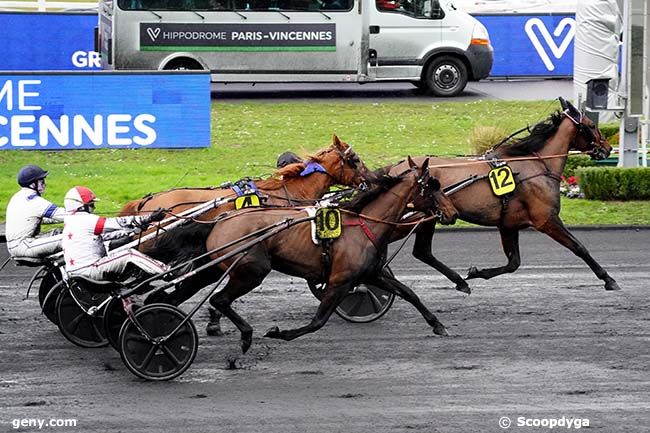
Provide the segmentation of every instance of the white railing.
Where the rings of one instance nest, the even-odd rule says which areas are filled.
[[[27,0],[25,1],[0,1],[0,10],[13,10],[42,11],[47,11],[73,9],[89,9],[96,8],[98,4],[97,2],[64,2],[41,0]]]

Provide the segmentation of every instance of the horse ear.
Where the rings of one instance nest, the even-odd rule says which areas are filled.
[[[341,147],[342,149],[342,143],[336,134],[333,134],[332,140],[332,144],[336,147],[340,149]]]
[[[421,168],[421,176],[423,179],[427,179],[430,177],[429,168],[429,160],[431,160],[427,157],[424,161]]]
[[[580,114],[580,112],[571,102],[567,101],[566,100],[567,108],[571,114],[572,113],[575,117],[576,119],[579,118]]]
[[[412,169],[417,167],[417,166],[410,156],[411,155],[407,156],[408,163],[410,168]]]
[[[562,97],[558,97],[559,101],[563,110],[566,110],[568,108],[567,105],[567,101]]]

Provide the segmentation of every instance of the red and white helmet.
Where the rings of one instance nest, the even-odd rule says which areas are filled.
[[[76,211],[84,206],[94,204],[98,199],[92,191],[86,187],[82,186],[75,186],[69,190],[66,194],[64,198],[64,207],[67,212],[71,212]]]

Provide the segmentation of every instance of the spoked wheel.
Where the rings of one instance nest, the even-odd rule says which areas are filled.
[[[66,288],[61,291],[58,297],[56,304],[56,309],[59,329],[66,339],[78,346],[86,348],[96,348],[108,345],[108,341],[104,335],[103,324],[103,307],[93,314],[89,314],[81,308],[71,293],[71,290],[80,290],[72,288]],[[88,295],[97,307],[105,300],[108,295]],[[87,299],[83,299],[84,304]],[[93,306],[88,305],[89,308]]]
[[[395,299],[395,295],[380,288],[372,285],[363,284],[354,288],[344,299],[334,312],[346,321],[354,323],[368,323],[376,320],[382,317],[391,307]],[[315,283],[310,281],[308,283],[313,294],[320,299],[324,290],[324,284],[320,283]]]
[[[104,310],[103,323],[104,334],[105,334],[109,344],[119,352],[120,350],[120,332],[123,325],[127,318],[126,312],[124,310],[122,299],[115,297],[106,305]]]
[[[57,271],[49,270],[51,271],[46,272],[40,282],[38,298],[41,309],[44,315],[52,322],[56,325],[58,319],[56,313],[56,303],[58,296],[58,292],[61,286],[57,287],[57,292],[52,293],[48,298],[48,295],[61,280],[61,278]]]
[[[150,338],[146,337],[140,329],[130,319],[125,322],[120,333],[120,353],[123,361],[129,370],[137,376],[145,379],[158,381],[174,379],[187,370],[194,360],[198,350],[198,334],[194,325],[190,319],[184,322],[176,332],[170,335],[186,318],[186,314],[177,308],[166,304],[151,304],[140,308],[134,315],[140,327]]]

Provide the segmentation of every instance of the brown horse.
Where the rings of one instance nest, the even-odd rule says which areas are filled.
[[[251,248],[242,260],[230,273],[227,285],[210,298],[210,303],[233,322],[241,332],[242,351],[246,352],[251,344],[253,331],[250,325],[230,307],[232,302],[259,286],[272,269],[309,280],[321,280],[324,276],[327,284],[315,316],[309,324],[301,328],[283,331],[274,328],[265,333],[267,337],[289,340],[320,329],[327,321],[331,314],[352,288],[360,282],[375,281],[380,277],[385,251],[395,225],[403,214],[408,204],[412,202],[416,210],[431,209],[435,201],[435,193],[439,193],[440,186],[438,181],[430,178],[426,160],[420,170],[414,165],[402,176],[381,178],[374,189],[361,193],[349,203],[343,206],[342,226],[358,226],[362,229],[345,227],[340,237],[332,242],[327,254],[330,258],[328,266],[323,263],[322,258],[326,248],[311,241],[311,229],[309,224],[300,224],[287,229],[265,240]],[[208,237],[206,248],[212,250],[255,231],[288,218],[297,219],[306,215],[304,210],[242,210],[235,217],[218,223]],[[407,288],[395,287],[396,293],[417,307],[437,334],[447,335],[445,328],[431,312],[425,308],[414,293]],[[231,249],[226,249],[211,256],[216,259],[228,253]],[[219,264],[222,273],[233,259]],[[454,209],[448,202],[446,209]],[[326,265],[330,272],[323,272]],[[447,214],[446,218],[454,217]]]
[[[342,141],[334,134],[331,146],[310,157],[307,162],[290,164],[278,170],[269,178],[255,181],[255,185],[262,194],[268,196],[267,205],[278,205],[283,206],[310,203],[322,197],[332,185],[357,186],[366,180],[372,180],[374,176],[348,144]],[[120,215],[131,215],[141,213],[148,213],[158,208],[165,208],[177,213],[211,200],[237,196],[235,190],[228,188],[180,188],[157,193],[128,203],[121,210]],[[228,203],[198,219],[210,219],[219,214],[235,208],[233,203]],[[309,163],[317,163],[322,167],[309,174],[303,173]]]
[[[341,141],[334,134],[332,145],[312,156],[308,161],[289,165],[276,171],[270,178],[256,181],[255,184],[261,195],[269,197],[264,206],[282,206],[311,203],[323,196],[332,185],[358,186],[367,180],[373,180],[374,176],[348,144]],[[168,263],[181,263],[205,252],[205,241],[212,228],[211,224],[195,224],[190,227],[175,229],[173,239],[174,247],[170,247],[166,234],[138,246],[139,250],[153,257]],[[170,209],[177,213],[208,201],[237,195],[232,189],[176,189],[159,193],[127,204],[122,211],[122,215],[151,211],[160,207]],[[185,281],[171,293],[159,292],[149,297],[146,302],[164,302],[176,305],[180,305],[213,280],[210,272],[202,272]],[[235,209],[234,203],[226,203],[196,219],[202,221],[212,221],[220,214]],[[312,164],[317,164],[317,168],[311,173],[305,171]],[[194,266],[202,264],[198,262]]]
[[[617,283],[591,256],[587,250],[566,228],[560,218],[560,197],[559,184],[569,150],[578,150],[591,155],[593,159],[604,159],[610,154],[611,147],[594,123],[567,101],[559,99],[564,111],[552,114],[549,119],[534,126],[529,136],[495,148],[493,154],[497,159],[506,160],[514,173],[516,190],[500,199],[492,192],[487,176],[491,168],[488,162],[464,158],[447,159],[441,158],[430,158],[430,173],[439,179],[446,192],[455,186],[461,187],[449,195],[463,220],[485,226],[496,226],[500,232],[503,249],[509,261],[505,266],[484,269],[470,268],[467,279],[478,278],[488,279],[504,273],[514,272],[520,266],[520,257],[518,235],[520,230],[529,227],[546,234],[584,260],[598,278],[604,281],[606,290],[619,290]],[[469,293],[469,287],[462,277],[435,258],[431,251],[432,240],[435,228],[435,220],[422,225],[417,232],[413,253],[415,257],[435,268],[456,284],[458,290]],[[400,163],[389,169],[392,174],[406,168],[406,163]],[[467,181],[474,175],[480,180],[470,182],[463,188],[462,183]],[[398,229],[394,236],[403,236]],[[422,161],[424,156],[413,160]]]

